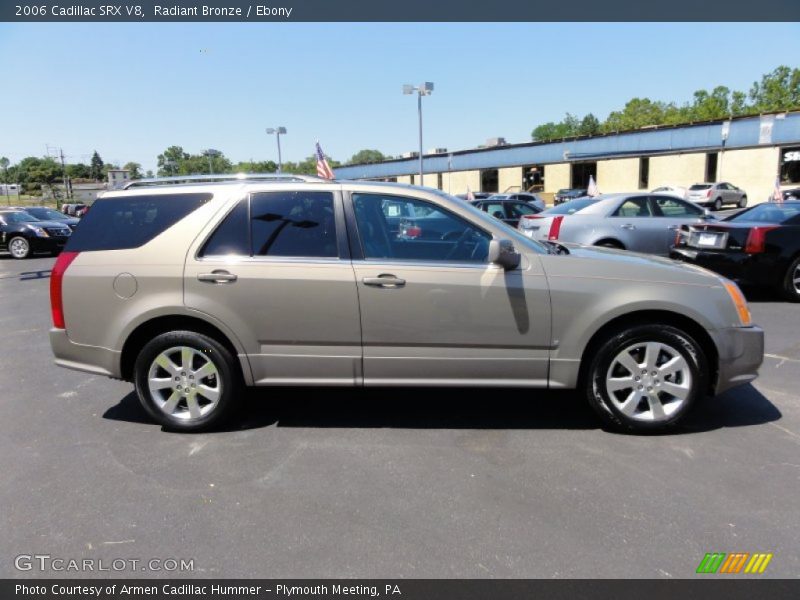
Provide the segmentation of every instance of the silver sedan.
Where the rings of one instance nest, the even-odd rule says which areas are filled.
[[[668,255],[678,229],[685,224],[696,224],[715,219],[710,213],[694,203],[666,194],[631,193],[625,194],[611,194],[573,200],[544,211],[536,215],[526,215],[519,221],[518,228],[522,233],[534,239],[544,241],[560,241],[615,248],[662,255]]]

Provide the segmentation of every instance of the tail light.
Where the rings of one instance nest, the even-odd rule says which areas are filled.
[[[419,226],[413,225],[406,228],[406,236],[415,239],[421,237],[422,233],[422,229]]]
[[[675,232],[675,236],[673,245],[676,246],[680,245],[682,240],[682,231],[679,227]]]
[[[767,232],[778,228],[777,226],[767,226],[763,227],[754,227],[750,229],[745,246],[745,252],[749,254],[763,253],[765,250],[765,240]]]
[[[65,329],[65,324],[63,308],[62,288],[63,278],[65,272],[74,259],[78,256],[79,252],[65,252],[61,252],[51,272],[50,281],[51,312],[54,327],[60,329]]]
[[[712,189],[708,189],[707,194],[706,192],[706,197],[709,198],[711,197],[712,193]]]
[[[532,227],[533,225],[532,221],[536,219],[540,219],[545,218],[536,214],[526,214],[528,215],[523,215],[518,224],[523,228],[527,229]]]
[[[561,225],[565,216],[561,215],[555,217],[551,223],[550,229],[548,235],[548,240],[557,240],[559,237]]]

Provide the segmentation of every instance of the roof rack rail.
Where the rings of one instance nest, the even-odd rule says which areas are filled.
[[[136,187],[188,184],[198,182],[212,183],[210,182],[263,181],[300,182],[329,182],[330,180],[314,176],[299,174],[268,173],[264,174],[252,173],[238,173],[232,174],[188,175],[139,179],[130,181],[124,185],[122,189],[128,189]]]

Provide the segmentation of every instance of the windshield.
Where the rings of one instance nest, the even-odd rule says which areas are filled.
[[[489,196],[488,200],[498,200],[509,199],[510,197],[509,195],[503,194],[496,194]]]
[[[48,220],[66,220],[70,217],[51,209],[45,208],[31,208],[24,211],[30,214],[39,219]]]
[[[26,212],[8,212],[0,214],[7,223],[12,223],[35,222],[39,220],[34,217]]]
[[[582,198],[563,203],[545,211],[541,214],[569,215],[573,214],[597,202],[598,200],[594,198]]]
[[[724,220],[734,222],[755,222],[780,224],[800,215],[800,203],[788,203],[784,204],[764,203],[753,207],[752,209],[739,213]]]
[[[709,184],[693,184],[689,189],[694,191],[701,190],[706,190],[711,188],[712,186]]]

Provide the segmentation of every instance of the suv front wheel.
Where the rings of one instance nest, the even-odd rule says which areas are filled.
[[[591,360],[586,383],[586,394],[591,405],[607,425],[615,429],[630,432],[642,432],[662,430],[674,426],[690,409],[707,388],[707,370],[706,359],[698,343],[684,332],[674,327],[665,325],[641,325],[628,328],[613,335],[602,344]]]
[[[175,331],[159,335],[144,346],[138,355],[134,368],[134,380],[137,393],[144,408],[157,421],[168,429],[183,431],[198,431],[210,429],[221,424],[231,414],[239,396],[240,382],[233,355],[227,349],[215,340],[205,335],[189,331]]]

